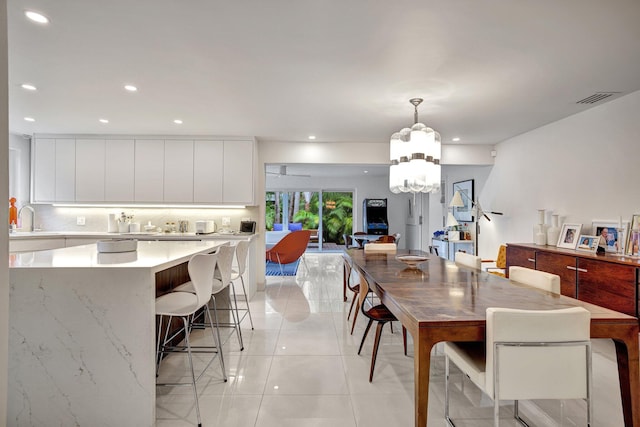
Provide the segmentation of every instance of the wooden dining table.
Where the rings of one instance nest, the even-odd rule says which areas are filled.
[[[427,416],[431,349],[437,343],[443,341],[485,341],[486,309],[490,307],[547,310],[579,306],[591,312],[591,338],[612,338],[616,349],[620,390],[625,426],[640,427],[639,327],[637,318],[568,297],[536,289],[484,272],[458,266],[454,263],[433,255],[417,251],[407,251],[367,253],[359,249],[350,249],[345,252],[354,268],[361,270],[380,299],[412,335],[414,344],[414,375],[415,427],[427,427]],[[428,257],[417,269],[412,269],[396,259],[396,255],[410,254]]]

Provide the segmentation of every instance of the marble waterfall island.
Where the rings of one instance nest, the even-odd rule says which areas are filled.
[[[155,316],[156,278],[177,269],[183,269],[191,256],[197,253],[210,253],[226,241],[139,241],[137,251],[110,254],[98,252],[95,244],[60,249],[10,254],[10,309],[8,425],[17,426],[155,426]]]

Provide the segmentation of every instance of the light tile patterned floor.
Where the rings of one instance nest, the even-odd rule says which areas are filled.
[[[364,427],[413,426],[413,359],[402,354],[401,326],[394,327],[394,334],[385,326],[373,381],[369,384],[368,377],[373,339],[372,330],[360,357],[356,353],[367,321],[360,315],[353,335],[349,334],[350,324],[345,320],[351,302],[342,302],[342,259],[340,254],[306,254],[308,270],[300,268],[297,277],[268,277],[266,292],[259,292],[250,302],[256,330],[251,331],[247,317],[243,329],[245,350],[241,352],[236,338],[232,336],[223,348],[229,380],[223,383],[218,360],[214,361],[198,383],[203,427]],[[614,350],[610,341],[595,341],[594,346],[594,426],[617,427],[623,426]],[[492,402],[469,381],[456,374],[453,379],[452,416],[459,427],[492,426]],[[586,426],[586,405],[580,401],[522,402],[521,414],[535,426]],[[159,388],[157,392],[157,427],[195,426],[197,421],[190,387]],[[443,426],[444,358],[436,348],[432,363],[428,417],[429,426]],[[161,379],[188,380],[186,357],[174,354],[162,365]],[[501,425],[514,426],[511,403],[504,403],[501,415]],[[209,331],[194,331],[192,342],[211,342]],[[204,366],[207,359],[197,356],[197,366]]]

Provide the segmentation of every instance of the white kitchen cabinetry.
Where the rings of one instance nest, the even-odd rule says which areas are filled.
[[[147,139],[143,136],[124,139],[111,137],[67,136],[60,138],[56,136],[42,135],[35,138],[33,143],[32,168],[33,185],[32,203],[78,202],[103,203],[183,203],[233,205],[255,205],[254,179],[255,159],[255,143],[254,139],[222,140],[196,138],[187,140],[170,137]]]
[[[194,177],[193,185],[194,183],[193,201],[197,203],[216,203],[223,200],[223,161],[224,141],[198,140],[194,141],[194,163],[193,167]]]
[[[163,201],[164,193],[164,163],[165,159],[164,152],[164,140],[135,140],[135,146],[134,187],[134,201],[139,202],[159,202]]]
[[[254,182],[254,142],[245,140],[236,140],[234,141],[225,141],[224,146],[223,201],[225,203],[230,203],[254,205],[254,190],[253,186]]]
[[[194,196],[194,141],[176,140],[165,140],[164,145],[164,157],[166,160],[164,166],[164,194],[163,201],[166,203],[189,203],[193,202]]]
[[[104,201],[111,202],[134,201],[134,170],[135,142],[133,139],[127,140],[112,140],[110,139],[106,141],[105,148],[105,194]]]
[[[44,139],[34,139],[32,146],[33,152],[32,157],[33,161],[32,176],[33,182],[31,200],[35,203],[51,203],[59,201],[75,201],[75,139],[64,139],[46,138]]]
[[[101,139],[76,139],[75,144],[75,201],[80,202],[100,202],[105,200],[105,140]]]

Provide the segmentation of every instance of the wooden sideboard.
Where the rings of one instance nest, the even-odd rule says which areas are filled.
[[[636,257],[609,255],[597,255],[579,251],[531,244],[507,244],[507,274],[509,266],[521,266],[560,275],[561,281],[561,294],[568,296],[630,315],[638,317],[640,276],[640,258]]]

